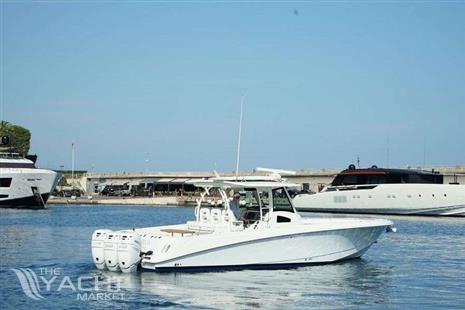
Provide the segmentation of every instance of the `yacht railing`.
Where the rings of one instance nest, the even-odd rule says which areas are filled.
[[[4,152],[0,153],[0,158],[5,159],[23,159],[24,157],[18,153],[7,153]]]

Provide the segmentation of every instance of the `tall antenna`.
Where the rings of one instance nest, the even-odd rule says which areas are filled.
[[[243,110],[244,96],[241,97],[240,116],[239,130],[238,137],[237,155],[236,164],[236,180],[237,182],[239,169],[240,157],[241,137],[242,128],[242,124]]]
[[[74,176],[75,160],[75,143],[73,139],[72,144],[72,160],[71,167],[72,179],[73,189],[74,187]]]

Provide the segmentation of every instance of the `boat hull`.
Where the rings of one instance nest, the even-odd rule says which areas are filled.
[[[260,236],[252,240],[228,244],[228,237],[223,237],[226,244],[204,249],[204,245],[207,239],[183,244],[170,244],[174,248],[182,248],[175,257],[154,262],[148,259],[142,259],[142,266],[143,270],[166,271],[175,269],[180,270],[189,270],[201,268],[261,268],[294,266],[312,264],[330,263],[362,256],[386,229],[388,225],[353,228],[335,230],[308,232],[264,237]]]
[[[44,169],[16,168],[0,168],[0,178],[9,180],[8,186],[0,187],[0,208],[34,209],[44,209],[51,192],[53,191],[57,183],[59,177],[56,172]]]
[[[6,208],[29,209],[43,209],[45,208],[44,204],[47,202],[50,195],[50,193],[44,193],[46,194],[41,194],[41,197],[37,196],[31,196],[19,198],[11,199],[0,201],[0,208]]]
[[[426,208],[411,210],[412,209],[397,208],[351,208],[352,209],[344,208],[297,208],[298,211],[305,212],[337,213],[356,214],[369,214],[392,215],[415,216],[437,216],[460,217],[465,217],[465,205],[459,205],[455,206],[447,206],[435,208]]]
[[[311,195],[298,195],[292,200],[298,211],[364,214],[418,215],[433,216],[465,216],[465,185],[427,184],[381,184],[372,189],[338,190],[323,192]]]

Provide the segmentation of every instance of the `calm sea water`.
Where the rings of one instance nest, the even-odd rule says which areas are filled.
[[[147,272],[128,275],[97,271],[92,262],[90,249],[91,233],[98,228],[122,229],[183,222],[191,218],[193,210],[189,208],[164,208],[124,206],[52,206],[47,210],[37,211],[0,209],[0,309],[101,308],[116,309],[157,307],[174,308],[207,308],[211,309],[252,308],[345,308],[465,308],[465,219],[455,218],[435,218],[378,216],[394,220],[398,229],[397,233],[384,235],[362,258],[341,263],[279,270],[252,270],[194,273],[161,273]],[[28,268],[38,276],[38,293],[44,298],[36,301],[26,296],[15,273],[11,268]],[[92,298],[95,282],[102,293],[108,286],[122,295],[103,296]],[[78,293],[83,293],[78,284],[86,291],[90,300],[78,300]],[[48,289],[40,277],[51,283]],[[57,274],[52,282],[51,270]],[[97,276],[97,282],[91,278]],[[315,216],[308,213],[304,216]]]

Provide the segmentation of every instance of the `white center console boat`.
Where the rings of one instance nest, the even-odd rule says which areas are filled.
[[[300,185],[288,183],[281,179],[260,181],[243,179],[233,181],[223,178],[215,178],[194,184],[205,189],[195,208],[195,219],[184,224],[115,231],[100,229],[94,232],[92,238],[92,254],[94,263],[98,269],[107,269],[111,271],[133,272],[140,269],[153,271],[184,270],[195,268],[264,268],[332,262],[359,257],[386,231],[390,232],[393,222],[381,219],[325,218],[303,218],[296,212],[286,188]],[[240,203],[243,210],[240,219],[236,219],[231,209],[228,194],[239,192],[241,196]],[[220,203],[213,206],[204,202],[209,195],[216,196]]]

